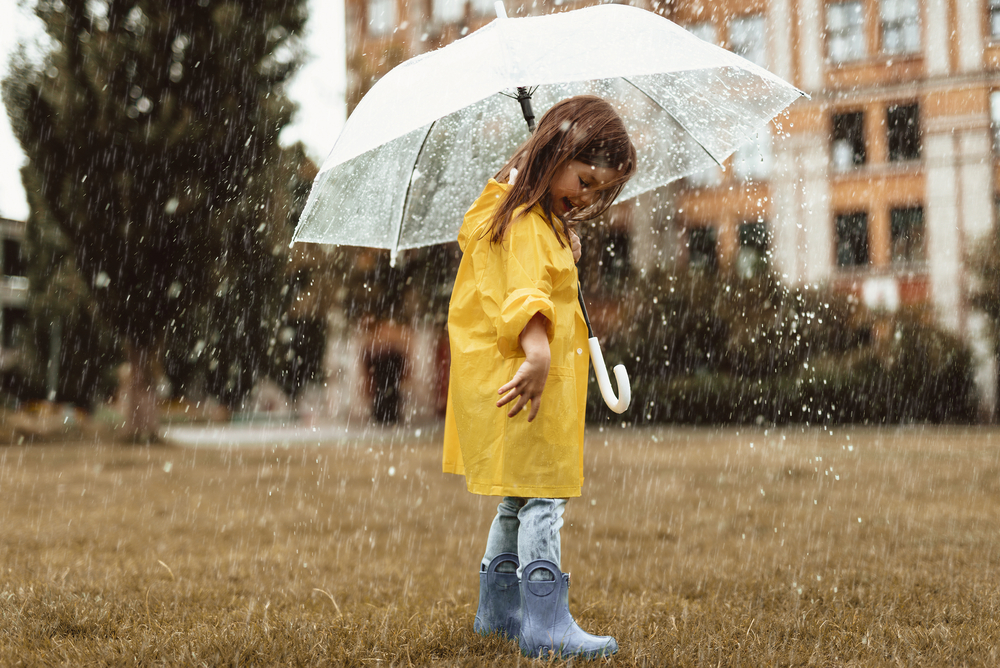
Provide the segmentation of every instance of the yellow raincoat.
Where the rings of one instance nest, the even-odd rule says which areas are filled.
[[[563,247],[538,207],[513,222],[501,244],[491,244],[487,230],[497,206],[508,186],[492,179],[466,214],[458,239],[463,254],[451,299],[448,323],[451,353],[451,368],[444,440],[443,471],[465,475],[469,491],[477,494],[539,498],[560,498],[580,496],[583,477],[584,422],[589,358],[586,326],[577,298],[578,277],[569,243]],[[548,319],[547,331],[551,353],[551,364],[537,417],[529,424],[527,407],[513,418],[506,417],[513,403],[497,408],[498,389],[511,380],[526,357],[518,339],[525,325],[539,311]]]

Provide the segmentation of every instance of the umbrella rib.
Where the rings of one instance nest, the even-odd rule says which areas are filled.
[[[409,197],[413,182],[412,168],[409,181],[408,179],[406,192],[404,196],[403,208],[401,214],[397,236],[394,246],[391,250],[391,256],[390,263],[394,267],[402,234],[403,225],[409,210]],[[427,131],[422,140],[413,162],[413,167],[415,168],[424,149],[430,134],[439,119],[436,119],[427,126]]]
[[[689,129],[668,110],[654,98],[635,83],[630,80],[626,77],[620,77],[624,82],[630,85],[660,108],[665,113],[673,119],[689,136],[697,145],[703,149],[718,166],[724,170],[725,168],[722,164],[697,138]]]

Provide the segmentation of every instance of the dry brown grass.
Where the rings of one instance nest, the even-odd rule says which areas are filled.
[[[0,447],[0,665],[37,665],[527,665],[513,646],[472,633],[478,585],[476,572],[495,501],[466,494],[461,479],[439,473],[439,441],[425,432],[420,438],[405,433],[318,447],[224,450],[74,444]],[[586,496],[569,504],[563,538],[565,570],[572,571],[571,607],[584,629],[616,635],[623,650],[611,662],[618,665],[922,665],[995,665],[1000,662],[998,512],[1000,508],[1000,431],[907,428],[896,430],[613,430],[589,433]]]

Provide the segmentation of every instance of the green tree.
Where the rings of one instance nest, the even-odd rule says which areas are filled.
[[[299,62],[299,36],[306,17],[304,0],[39,0],[34,10],[47,30],[48,48],[42,60],[26,58],[24,48],[4,82],[4,98],[18,138],[29,159],[22,178],[32,195],[29,238],[45,240],[44,226],[51,223],[65,239],[67,251],[57,258],[83,279],[74,294],[82,303],[90,301],[131,368],[124,428],[131,437],[145,438],[154,432],[157,371],[167,365],[179,383],[202,387],[234,406],[245,396],[257,374],[270,367],[268,352],[281,312],[281,287],[291,229],[307,185],[299,175],[305,158],[300,149],[282,149],[276,140],[294,110],[282,87]]]
[[[889,424],[904,422],[967,423],[978,420],[978,404],[971,351],[963,341],[934,325],[922,308],[907,309],[882,322],[855,298],[827,288],[784,286],[772,272],[744,278],[732,271],[672,273],[656,270],[625,277],[615,327],[604,335],[605,357],[610,366],[622,361],[632,374],[633,408],[619,419],[604,407],[595,383],[591,384],[588,416],[593,420],[623,419],[639,422],[786,424],[799,422],[825,424],[850,423]]]

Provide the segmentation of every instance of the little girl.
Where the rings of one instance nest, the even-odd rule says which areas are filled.
[[[451,299],[448,323],[451,352],[451,368],[444,443],[443,471],[465,475],[469,492],[503,497],[491,526],[480,571],[480,599],[474,629],[483,635],[498,632],[518,640],[523,654],[596,657],[614,654],[619,647],[612,637],[587,635],[568,612],[568,576],[560,571],[560,531],[566,498],[581,496],[585,410],[589,359],[586,326],[577,298],[580,243],[570,226],[606,211],[635,170],[636,154],[623,122],[610,104],[595,96],[577,96],[558,103],[542,117],[535,132],[490,182],[465,216],[458,238],[463,254]]]

